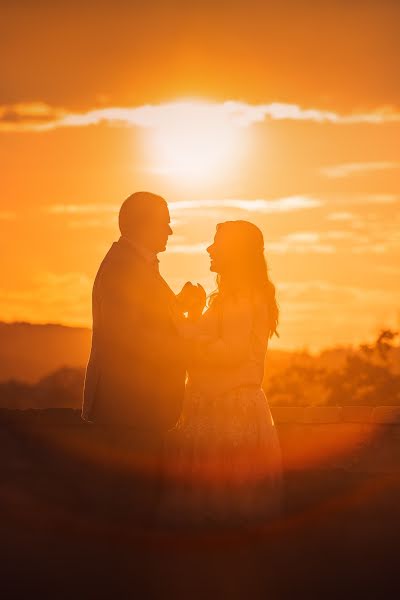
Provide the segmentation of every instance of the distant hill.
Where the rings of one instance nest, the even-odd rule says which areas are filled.
[[[91,330],[86,328],[69,327],[57,324],[34,324],[23,322],[8,323],[0,322],[0,381],[6,381],[13,379],[28,383],[36,383],[47,375],[65,367],[72,368],[80,368],[85,367],[89,355],[91,339]],[[284,369],[293,357],[293,352],[281,350],[269,350],[267,360],[267,370]]]
[[[91,337],[91,332],[89,328],[69,327],[57,324],[34,324],[23,322],[8,323],[0,322],[0,382],[8,381],[12,379],[27,383],[34,383],[61,369],[81,369],[85,367],[89,356]],[[303,350],[293,351],[270,349],[267,354],[265,377],[266,381],[276,377],[287,377],[286,369],[311,368],[320,368],[338,371],[344,369],[348,359],[353,355],[356,350],[350,347],[327,348],[315,356]],[[392,349],[389,359],[392,371],[400,374],[400,347]]]
[[[85,367],[89,354],[91,339],[91,331],[86,328],[69,327],[61,325],[49,324],[40,325],[21,322],[11,323],[0,322],[0,381],[15,379],[31,383],[39,380],[51,372],[55,371],[64,366],[73,367]]]

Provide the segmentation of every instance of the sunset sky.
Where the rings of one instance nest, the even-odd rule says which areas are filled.
[[[119,204],[133,191],[149,190],[164,196],[170,204],[174,234],[164,255],[160,255],[162,273],[176,292],[188,278],[212,291],[214,283],[205,249],[213,237],[217,222],[245,218],[259,225],[265,234],[266,253],[281,308],[280,339],[273,342],[273,348],[317,348],[371,340],[381,326],[399,327],[400,311],[400,1],[208,1],[111,2],[2,0],[0,6],[0,239],[2,259],[0,286],[0,319],[90,326],[90,290],[98,265],[111,242],[119,238],[116,221]]]

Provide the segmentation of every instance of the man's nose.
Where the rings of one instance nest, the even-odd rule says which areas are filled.
[[[173,230],[172,230],[171,226],[168,226],[168,235],[172,235],[173,234]]]

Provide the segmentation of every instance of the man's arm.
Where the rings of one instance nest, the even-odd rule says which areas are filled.
[[[115,344],[133,357],[147,358],[158,361],[171,361],[182,360],[185,356],[185,344],[177,333],[156,329],[157,323],[151,324],[152,315],[145,300],[140,297],[130,283],[121,282],[121,278],[111,276],[105,273],[99,291],[99,302],[100,318],[102,323],[103,339],[106,345],[110,345],[110,353]]]

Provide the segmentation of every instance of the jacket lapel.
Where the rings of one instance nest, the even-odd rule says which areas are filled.
[[[160,309],[163,304],[166,309],[165,314],[174,330],[177,331],[177,321],[179,318],[179,312],[177,308],[176,296],[157,268],[152,267],[136,250],[131,244],[121,237],[115,244],[123,254],[132,261],[132,267],[135,271],[139,267],[149,285],[150,293],[155,295],[160,304]]]

